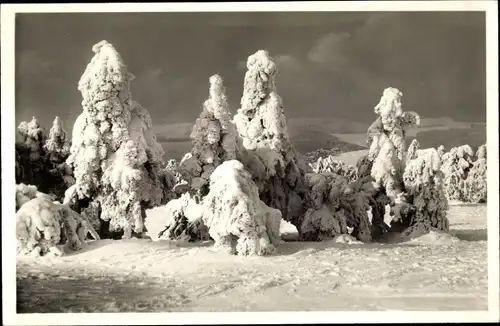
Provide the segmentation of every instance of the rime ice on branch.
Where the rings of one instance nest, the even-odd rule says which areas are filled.
[[[194,191],[202,196],[207,195],[210,175],[222,162],[236,158],[236,146],[235,131],[230,119],[230,113],[224,88],[222,78],[218,75],[212,75],[210,79],[209,99],[204,102],[203,111],[193,127],[190,137],[192,140],[193,148],[181,161],[178,168],[183,177],[190,185]]]
[[[280,241],[280,236],[279,232],[281,219],[281,213],[276,209],[269,207],[259,199],[259,195],[257,187],[253,181],[251,176],[240,162],[236,160],[231,160],[223,163],[215,169],[210,178],[210,192],[203,200],[203,222],[209,229],[210,236],[214,239],[216,247],[223,249],[232,254],[247,255],[266,255],[274,252]]]
[[[94,56],[79,81],[78,88],[82,95],[83,111],[74,123],[71,152],[67,162],[74,170],[76,184],[67,191],[65,202],[71,203],[76,210],[86,214],[93,219],[93,223],[100,224],[101,235],[105,237],[117,232],[125,238],[135,235],[141,237],[144,233],[145,209],[163,203],[167,197],[166,189],[171,185],[166,185],[162,159],[163,151],[152,131],[152,123],[148,112],[137,103],[131,100],[130,83],[134,76],[127,69],[120,55],[112,45],[106,41],[102,41],[93,46]]]
[[[280,210],[284,219],[290,222],[299,228],[304,210],[302,204],[306,191],[302,181],[304,173],[299,167],[296,153],[289,140],[288,135],[286,121],[280,96],[276,93],[275,80],[277,70],[274,62],[267,51],[259,50],[247,59],[247,71],[245,75],[243,95],[241,101],[241,107],[233,119],[240,137],[242,148],[240,160],[252,175],[259,188],[260,198],[268,205]]]

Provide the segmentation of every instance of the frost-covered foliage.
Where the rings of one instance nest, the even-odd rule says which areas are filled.
[[[305,179],[309,188],[308,194],[306,199],[308,208],[302,221],[302,223],[298,229],[301,239],[309,241],[316,241],[348,233],[347,227],[355,229],[352,234],[362,241],[367,242],[371,241],[371,226],[368,214],[370,207],[370,202],[367,194],[361,189],[357,189],[355,185],[349,183],[345,177],[332,173],[307,173]]]
[[[190,242],[210,240],[210,236],[208,232],[208,228],[203,224],[202,216],[203,212],[203,207],[198,196],[192,196],[188,191],[179,198],[169,201],[165,207],[166,211],[166,220],[167,218],[165,229],[161,231],[158,235],[159,238],[171,240],[182,240]]]
[[[433,228],[448,232],[449,224],[446,214],[448,209],[448,202],[443,189],[443,173],[440,168],[441,166],[441,160],[438,151],[433,148],[429,149],[416,151],[415,157],[407,162],[404,174],[404,181],[407,199],[393,208],[394,222],[399,222],[408,228],[403,232],[403,236],[413,237],[414,236],[419,236],[429,231]],[[411,207],[408,203],[412,203]]]
[[[76,182],[67,192],[66,202],[71,203],[75,210],[81,212],[87,207],[93,214],[93,220],[102,222],[100,230],[102,236],[109,236],[114,233],[122,234],[125,239],[134,235],[140,237],[145,233],[145,209],[166,203],[172,185],[168,180],[174,180],[167,173],[162,160],[163,150],[152,131],[152,122],[148,112],[142,107],[131,99],[130,84],[134,77],[127,69],[120,55],[112,45],[106,41],[102,41],[93,46],[94,56],[79,81],[78,88],[82,95],[83,111],[74,123],[70,153],[67,163],[73,169]]]
[[[236,158],[236,135],[233,124],[230,121],[230,113],[224,88],[222,78],[218,75],[212,75],[210,79],[209,99],[204,102],[203,111],[193,127],[190,137],[193,145],[191,152],[184,156],[179,165],[178,170],[194,191],[202,196],[207,195],[210,176],[216,167],[226,160],[231,160]]]
[[[58,200],[62,199],[65,189],[73,183],[72,170],[64,163],[68,153],[68,147],[64,132],[59,119],[55,120],[56,125],[51,129],[48,140],[45,134],[45,130],[40,125],[35,117],[29,122],[21,122],[18,128],[19,134],[22,140],[16,143],[16,182],[33,185],[43,192],[55,195]]]
[[[59,256],[63,255],[64,251],[60,246],[66,246],[72,250],[77,250],[81,249],[89,232],[95,239],[99,239],[99,237],[86,219],[68,207],[57,202],[53,202],[51,196],[40,194],[32,199],[24,203],[16,213],[16,226],[17,252],[20,254],[28,254],[43,255],[49,253]]]
[[[473,167],[473,162],[472,158],[474,155],[473,149],[468,145],[463,145],[458,147],[453,147],[450,151],[443,154],[442,159],[442,164],[441,169],[444,174],[444,178],[445,192],[448,200],[452,200],[467,201],[467,197],[464,191],[465,187],[465,180],[467,179],[469,171]]]
[[[464,186],[464,196],[468,202],[477,203],[483,203],[487,201],[487,159],[486,157],[487,151],[486,145],[481,145],[478,149],[476,153],[476,162],[475,160],[471,169],[470,169],[466,180]]]
[[[22,183],[35,185],[40,187],[47,178],[47,173],[46,169],[44,144],[46,137],[45,130],[40,125],[35,116],[30,122],[22,121],[18,127],[18,132],[21,137],[21,140],[15,144],[16,149],[18,166],[18,171],[16,183]]]
[[[347,164],[342,161],[335,159],[332,155],[325,157],[319,157],[315,163],[311,163],[310,165],[314,173],[334,173],[342,176],[346,178],[350,182],[354,182],[357,178],[357,168],[353,166]]]
[[[210,192],[203,200],[203,222],[209,229],[209,234],[214,240],[216,246],[232,254],[247,255],[263,255],[273,253],[280,242],[280,236],[279,232],[281,219],[281,214],[279,210],[269,207],[259,199],[258,188],[252,180],[252,176],[238,160],[231,160],[223,163],[215,169],[210,178]]]
[[[280,210],[285,220],[290,222],[298,228],[301,224],[301,220],[304,210],[302,206],[306,190],[303,183],[304,173],[300,167],[296,152],[290,142],[281,97],[276,93],[275,78],[278,71],[273,60],[265,50],[260,50],[247,58],[247,71],[245,75],[243,95],[241,101],[241,107],[233,119],[239,135],[237,142],[241,147],[238,158],[252,175],[259,189],[261,199],[268,205]]]

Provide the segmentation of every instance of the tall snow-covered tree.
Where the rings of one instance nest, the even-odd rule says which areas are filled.
[[[406,150],[405,134],[407,128],[420,125],[420,118],[418,114],[414,112],[404,112],[402,106],[402,99],[403,93],[399,90],[393,87],[389,87],[385,89],[379,102],[375,107],[374,111],[378,116],[374,123],[368,128],[367,137],[367,142],[370,146],[368,158],[374,162],[370,173],[377,184],[384,189],[389,197],[394,201],[400,200],[397,198],[404,192],[402,177],[404,169]]]
[[[464,192],[465,182],[468,176],[468,174],[473,165],[473,161],[472,159],[474,155],[473,149],[468,145],[461,145],[463,146],[454,147],[448,152],[444,153],[442,156],[442,164],[441,169],[444,174],[444,178],[445,192],[448,199],[449,200],[468,201]]]
[[[178,168],[185,180],[188,181],[195,192],[203,196],[207,194],[211,174],[222,162],[236,158],[236,138],[234,127],[230,120],[230,113],[222,78],[218,75],[214,75],[209,78],[210,87],[209,90],[209,98],[203,103],[203,111],[193,127],[190,137],[193,145],[191,152],[185,155]]]
[[[280,210],[284,219],[292,223],[299,229],[301,224],[301,217],[305,211],[302,204],[305,197],[306,189],[303,180],[305,171],[301,171],[295,150],[290,142],[281,98],[276,92],[275,79],[277,72],[276,64],[266,50],[260,50],[247,58],[247,71],[245,75],[243,95],[241,101],[241,107],[233,119],[239,135],[237,140],[241,147],[240,160],[251,174],[259,188],[260,197],[267,205]]]
[[[162,159],[164,152],[152,131],[152,122],[148,112],[131,98],[130,83],[134,77],[127,69],[121,57],[112,44],[102,41],[93,46],[94,56],[79,81],[78,88],[83,98],[82,105],[83,111],[74,123],[70,155],[67,160],[68,165],[73,168],[76,183],[66,191],[65,202],[70,203],[74,209],[88,215],[99,228],[101,237],[110,237],[121,236],[126,239],[135,236],[142,237],[146,231],[144,223],[146,215],[144,209],[165,203],[170,185],[166,184],[164,164]]]
[[[176,170],[180,172],[181,178],[175,188],[180,190],[187,189],[182,181],[187,181],[189,194],[184,194],[179,198],[173,200],[167,206],[167,218],[165,230],[161,232],[163,238],[172,239],[186,239],[190,241],[205,240],[208,236],[204,230],[203,222],[200,215],[197,219],[187,215],[191,211],[196,210],[201,207],[200,201],[209,193],[210,183],[210,176],[215,170],[220,165],[225,161],[236,159],[236,132],[231,117],[222,78],[218,75],[214,75],[209,78],[209,98],[203,103],[203,111],[193,127],[190,137],[193,145],[192,151],[184,156]]]

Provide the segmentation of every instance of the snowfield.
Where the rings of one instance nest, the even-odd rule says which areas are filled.
[[[193,243],[141,239],[119,240],[102,240],[91,242],[81,251],[70,253],[62,258],[17,256],[17,313],[48,312],[102,312],[237,311],[330,311],[379,310],[487,310],[487,270],[486,205],[462,205],[455,203],[449,209],[450,235],[433,232],[407,243],[384,243],[372,244],[350,243],[341,239],[318,242],[294,242],[294,227],[287,223],[282,223],[282,238],[289,240],[279,246],[277,255],[265,257],[242,257],[214,251],[212,242]],[[148,211],[147,227],[153,239],[164,224],[163,207]]]

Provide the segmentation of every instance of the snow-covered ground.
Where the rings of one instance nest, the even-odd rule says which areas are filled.
[[[455,205],[450,209],[451,236],[433,233],[408,243],[392,244],[356,244],[338,243],[333,240],[322,242],[286,242],[280,246],[277,255],[266,257],[246,257],[232,256],[214,251],[211,242],[194,244],[144,240],[103,240],[89,243],[85,249],[61,258],[45,257],[36,260],[31,257],[17,257],[18,313],[26,312],[199,311],[249,311],[402,310],[487,310],[487,266],[486,205]],[[148,212],[148,228],[153,239],[163,224],[162,207]],[[293,233],[295,228],[285,223],[282,227],[282,233]],[[294,238],[288,234],[283,238]]]

